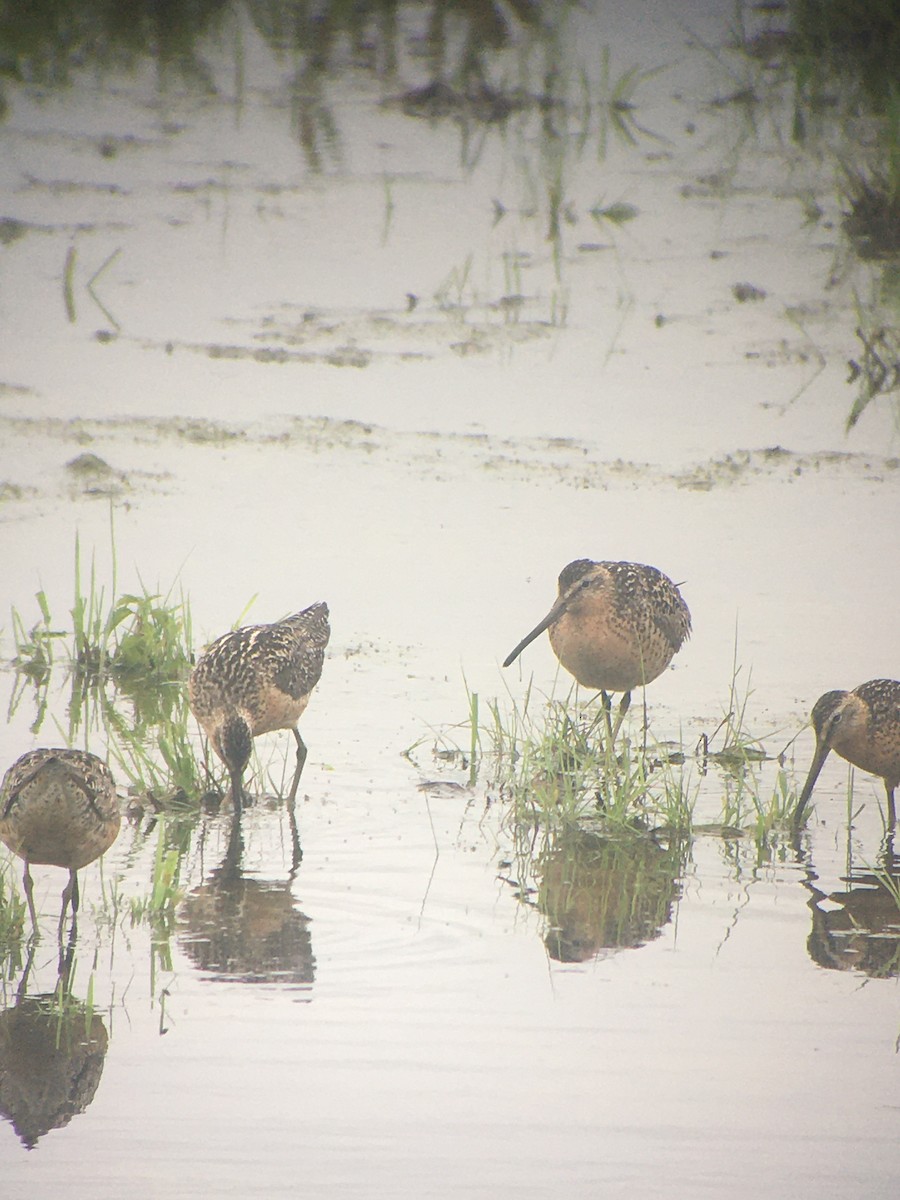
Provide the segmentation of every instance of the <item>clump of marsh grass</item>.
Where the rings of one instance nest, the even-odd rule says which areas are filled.
[[[512,820],[550,829],[595,822],[611,827],[645,829],[656,826],[689,829],[694,799],[681,756],[671,757],[663,747],[648,747],[632,739],[629,722],[614,745],[609,736],[608,714],[600,703],[582,702],[575,686],[564,698],[542,697],[542,704],[529,685],[523,702],[502,707],[496,699],[488,704],[489,722],[478,730],[479,745],[487,742],[489,748],[482,758],[488,765],[487,789],[511,804]]]
[[[62,647],[66,653],[66,665],[70,673],[90,686],[112,680],[122,687],[184,679],[190,668],[191,622],[189,604],[183,594],[176,600],[170,591],[165,595],[148,591],[116,595],[116,546],[112,538],[112,583],[109,591],[99,582],[94,558],[85,584],[80,540],[76,534],[74,569],[74,599],[65,628],[56,627],[46,591],[35,593],[40,615],[30,628],[16,608],[12,609],[12,627],[15,646],[13,665],[17,672],[35,678],[45,677],[55,662],[55,648]]]
[[[764,852],[790,828],[798,799],[781,761],[772,788],[763,786],[763,764],[772,761],[760,737],[749,730],[750,674],[739,665],[736,637],[728,695],[721,721],[711,735],[703,734],[692,759],[680,745],[651,740],[629,719],[614,744],[610,739],[608,713],[599,703],[580,699],[577,687],[561,698],[537,696],[529,686],[522,702],[502,705],[496,699],[487,705],[488,720],[479,724],[477,699],[470,696],[471,760],[478,763],[488,792],[509,804],[512,821],[533,828],[550,830],[576,826],[638,832],[656,831],[675,838],[690,837],[700,788],[694,773],[704,778],[713,766],[721,779],[721,812],[715,828],[753,836]]]
[[[11,863],[0,864],[0,981],[5,983],[13,979],[22,965],[22,952],[27,906],[15,887],[10,885]]]
[[[46,591],[37,592],[38,618],[31,626],[14,607],[12,625],[16,651],[12,663],[18,677],[10,702],[11,714],[21,701],[29,684],[35,688],[36,717],[31,729],[37,732],[47,713],[50,678],[56,666],[62,667],[70,685],[65,736],[70,744],[93,731],[103,732],[108,739],[109,755],[135,789],[160,795],[199,795],[198,777],[188,732],[188,709],[184,685],[192,663],[192,629],[189,603],[183,593],[149,591],[119,593],[117,585],[117,560],[114,533],[111,523],[111,572],[109,586],[101,582],[94,557],[85,571],[80,540],[76,535],[74,562],[74,600],[65,620],[55,620]]]

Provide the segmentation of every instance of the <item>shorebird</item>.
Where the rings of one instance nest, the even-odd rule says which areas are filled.
[[[850,691],[837,690],[824,693],[814,705],[810,719],[816,735],[816,748],[806,781],[799,798],[794,821],[800,820],[826,758],[831,750],[853,765],[882,778],[886,789],[889,826],[896,825],[895,790],[900,782],[900,681],[875,678]]]
[[[264,733],[290,728],[297,743],[296,766],[288,800],[292,807],[308,750],[296,726],[321,675],[325,650],[330,634],[327,604],[319,602],[281,621],[235,629],[214,641],[199,660],[189,679],[189,700],[192,711],[230,775],[232,800],[238,812],[243,804],[242,775],[252,753],[253,738]]]
[[[59,929],[61,935],[67,907],[70,902],[74,919],[79,903],[77,871],[103,854],[115,840],[120,827],[120,813],[114,780],[107,766],[93,754],[73,749],[35,749],[20,757],[7,771],[0,786],[0,840],[25,862],[24,886],[33,928],[38,931],[30,867],[32,863],[57,866],[69,869],[69,881],[63,892]]]
[[[632,689],[658,678],[691,633],[690,613],[678,587],[664,574],[652,566],[628,562],[596,562],[582,558],[568,564],[559,575],[557,599],[545,617],[506,657],[503,666],[509,666],[532,640],[548,629],[551,645],[561,665],[572,674],[580,685],[600,690],[607,715],[611,706],[610,692],[624,692],[611,735],[614,740],[630,704]]]

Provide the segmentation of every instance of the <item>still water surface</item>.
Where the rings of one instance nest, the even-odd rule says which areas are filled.
[[[118,589],[181,585],[190,598],[197,649],[249,610],[259,622],[327,598],[334,632],[322,681],[302,722],[309,753],[297,814],[304,859],[294,872],[288,815],[265,797],[245,815],[241,860],[230,862],[227,814],[184,827],[177,920],[160,945],[128,909],[148,892],[160,829],[148,814],[134,816],[102,863],[85,870],[74,991],[100,1015],[77,1101],[58,1099],[30,1151],[10,1121],[0,1125],[4,1196],[263,1196],[695,1196],[894,1197],[900,1177],[899,914],[871,896],[883,835],[878,782],[857,774],[848,819],[846,764],[827,763],[802,851],[702,831],[683,852],[644,846],[641,859],[575,834],[526,855],[495,795],[431,751],[467,713],[466,688],[506,703],[554,686],[555,664],[545,638],[509,673],[498,662],[550,604],[559,568],[577,556],[650,561],[683,583],[696,633],[648,695],[653,735],[692,747],[722,719],[736,658],[750,729],[774,756],[797,734],[821,691],[900,673],[897,408],[880,401],[847,433],[858,304],[877,294],[881,270],[848,254],[830,160],[797,151],[773,70],[734,52],[720,5],[699,0],[671,16],[638,4],[574,14],[562,40],[566,104],[553,123],[533,105],[490,124],[468,112],[419,114],[396,98],[428,81],[414,10],[405,14],[396,76],[346,68],[323,76],[312,107],[248,20],[239,19],[240,86],[233,41],[208,52],[216,91],[157,85],[151,74],[78,74],[64,91],[24,87],[9,93],[0,181],[3,214],[28,229],[2,246],[0,608],[26,610],[40,587],[62,617],[70,601],[74,534],[109,575],[109,492],[113,492]],[[67,690],[54,688],[40,730],[28,691],[0,731],[3,766],[66,729]],[[28,995],[53,991],[58,962],[50,930],[62,874],[35,869],[47,931],[31,966]],[[631,142],[602,125],[597,97],[632,66],[639,68]],[[500,70],[538,94],[551,51],[520,31]],[[719,820],[726,778],[689,760],[699,824]],[[112,468],[96,495],[65,465],[88,449]],[[291,738],[285,733],[259,747],[275,792]],[[813,747],[809,730],[788,750],[787,771],[802,778]],[[750,73],[763,98],[754,109],[727,101]],[[577,66],[584,67],[596,103],[577,118]],[[635,206],[633,221],[590,215],[614,204]],[[6,981],[6,1013],[14,1011],[19,976]]]

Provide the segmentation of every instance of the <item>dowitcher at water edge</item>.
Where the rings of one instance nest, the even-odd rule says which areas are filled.
[[[243,803],[242,776],[252,752],[252,739],[260,734],[290,728],[298,745],[296,767],[288,802],[293,805],[307,750],[296,726],[322,673],[325,649],[330,635],[327,604],[319,602],[279,622],[239,628],[220,637],[203,654],[189,678],[189,697],[191,709],[230,774],[232,798],[238,811]]]
[[[61,935],[67,906],[71,902],[73,916],[77,912],[79,900],[77,871],[99,857],[114,842],[120,827],[120,813],[114,780],[107,766],[93,754],[73,749],[35,749],[20,757],[7,771],[0,786],[0,840],[25,862],[24,887],[34,930],[37,926],[30,863],[58,866],[69,870],[69,881],[63,893],[59,929]]]
[[[558,660],[582,686],[601,690],[605,709],[610,710],[610,692],[624,692],[612,734],[614,739],[630,704],[632,689],[657,679],[691,633],[690,613],[678,587],[662,572],[651,566],[628,562],[593,561],[583,558],[569,563],[558,576],[558,598],[542,621],[506,657],[503,667],[510,665],[528,644],[546,629]]]
[[[852,764],[883,779],[887,796],[889,826],[896,825],[895,790],[900,782],[900,681],[875,678],[850,691],[837,690],[824,693],[814,705],[811,718],[816,737],[816,747],[811,766],[797,805],[795,820],[800,820],[826,758],[831,750]]]

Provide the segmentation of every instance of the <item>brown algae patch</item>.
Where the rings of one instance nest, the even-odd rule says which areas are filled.
[[[377,360],[411,361],[429,359],[446,352],[461,355],[483,353],[549,336],[555,328],[551,321],[527,315],[523,297],[505,295],[495,300],[426,305],[410,294],[406,310],[337,311],[333,312],[284,304],[278,312],[265,315],[256,325],[233,318],[229,323],[244,334],[232,343],[165,343],[167,352],[177,348],[214,357],[268,363],[324,363],[338,367],[364,368]],[[150,349],[155,343],[144,343]]]
[[[754,451],[742,450],[691,467],[672,476],[677,486],[693,490],[706,491],[718,487],[748,482],[752,478],[783,476],[787,481],[809,473],[859,478],[881,483],[895,474],[900,466],[900,459],[858,454],[850,452],[830,451],[813,454],[798,454],[779,446]]]
[[[471,471],[484,472],[509,482],[543,482],[549,479],[575,489],[639,488],[650,484],[699,491],[746,484],[761,478],[791,482],[807,474],[880,483],[897,477],[900,459],[842,451],[801,454],[780,446],[751,450],[744,449],[675,469],[653,462],[601,458],[595,445],[571,437],[501,438],[478,432],[398,431],[354,420],[298,416],[273,418],[251,427],[198,418],[110,418],[104,419],[0,418],[0,435],[8,446],[18,438],[33,445],[55,439],[84,449],[65,465],[65,489],[69,494],[113,496],[172,477],[169,473],[113,468],[97,449],[126,439],[131,446],[172,444],[219,449],[224,446],[301,448],[314,455],[336,453],[377,459],[411,475],[439,480],[458,480]],[[6,500],[24,499],[33,480],[7,480]]]
[[[77,494],[101,496],[117,496],[131,489],[126,474],[115,469],[99,456],[91,452],[85,452],[66,462],[65,469],[69,478],[72,492]]]
[[[9,503],[32,497],[37,494],[35,489],[6,481],[0,481],[0,506]]]

